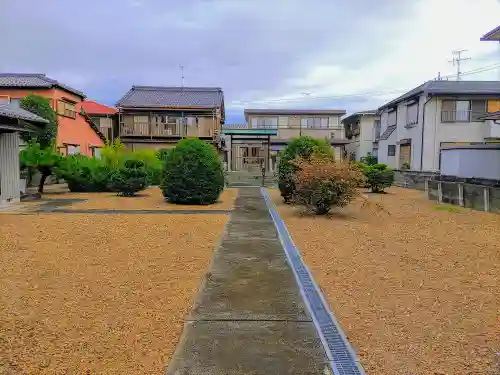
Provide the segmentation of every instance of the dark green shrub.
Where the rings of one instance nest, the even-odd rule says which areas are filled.
[[[222,163],[219,156],[213,146],[196,138],[181,140],[169,154],[165,162],[165,166],[163,176],[163,181],[161,186],[164,197],[171,203],[180,204],[196,204],[203,205],[216,203],[224,187],[224,179]]]
[[[40,129],[36,128],[37,131],[33,133],[21,133],[21,137],[25,142],[29,142],[33,141],[39,144],[41,149],[48,148],[55,140],[57,135],[58,125],[57,117],[56,113],[52,107],[49,99],[33,94],[29,94],[20,101],[20,107],[41,117],[49,121]]]
[[[372,192],[378,193],[383,192],[385,188],[387,188],[391,186],[394,180],[394,174],[393,170],[389,168],[384,164],[374,164],[376,165],[366,166],[364,172],[366,180],[367,187],[369,187]]]
[[[367,153],[367,156],[363,157],[360,158],[360,162],[366,165],[373,165],[378,163],[378,158],[374,156],[370,153]]]
[[[53,174],[55,169],[61,161],[62,157],[56,152],[54,144],[49,145],[44,148],[38,143],[30,141],[24,149],[20,153],[20,165],[28,169],[32,173],[37,169],[41,175],[38,191],[39,193],[43,193],[44,185],[47,178],[48,177]]]
[[[112,190],[123,196],[134,196],[139,191],[144,190],[148,185],[148,177],[144,162],[139,160],[128,159],[124,161],[123,165],[113,170],[110,176],[110,186]]]
[[[167,159],[169,154],[172,150],[172,148],[161,148],[156,151],[156,156],[160,161],[165,162]]]
[[[113,169],[105,164],[102,160],[94,158],[90,158],[83,155],[69,155],[60,162],[55,171],[57,178],[63,179],[67,182],[69,190],[73,192],[101,192],[110,191],[110,177]]]
[[[280,154],[280,160],[278,166],[278,186],[285,203],[290,203],[290,202],[295,190],[295,183],[293,178],[294,174],[297,170],[297,166],[291,162],[298,157],[308,159],[314,154],[333,156],[333,150],[328,142],[322,139],[317,139],[307,136],[303,136],[298,138],[293,139]]]
[[[143,162],[143,167],[147,176],[147,181],[148,185],[160,185],[161,183],[163,166],[164,162],[159,159],[158,155],[155,151],[151,150],[138,150],[124,154],[123,160],[134,160]]]

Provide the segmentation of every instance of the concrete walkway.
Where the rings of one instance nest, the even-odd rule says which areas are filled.
[[[187,322],[180,342],[167,370],[167,375],[294,375],[326,375],[331,374],[327,355],[303,300],[293,273],[288,263],[273,222],[259,188],[241,188],[219,248],[216,252],[210,270]]]

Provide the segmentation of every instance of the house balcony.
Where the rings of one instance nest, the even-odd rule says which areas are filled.
[[[182,124],[174,123],[165,123],[159,124],[146,122],[144,123],[120,124],[120,136],[131,137],[176,137],[182,137],[186,135]]]

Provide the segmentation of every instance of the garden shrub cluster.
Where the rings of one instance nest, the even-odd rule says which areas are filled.
[[[331,147],[326,140],[316,139],[309,137],[300,137],[293,140],[280,154],[278,181],[280,191],[285,203],[303,206],[318,215],[328,214],[332,207],[343,207],[359,195],[358,186],[364,182],[364,176],[362,170],[353,164],[345,162],[336,161]]]
[[[180,141],[174,148],[167,152],[164,162],[163,180],[161,186],[163,195],[168,202],[176,204],[182,204],[203,205],[212,204],[216,202],[224,188],[224,178],[222,162],[217,152],[213,146],[196,138],[189,138]]]
[[[100,158],[89,157],[81,155],[70,155],[66,157],[62,157],[55,167],[55,173],[58,178],[63,179],[67,182],[69,190],[73,192],[106,192],[113,191],[125,196],[131,196],[151,185],[159,185],[161,178],[163,163],[157,156],[155,152],[147,150],[127,151],[118,140],[101,149],[101,154]]]
[[[308,159],[314,154],[318,155],[333,156],[333,150],[326,140],[313,138],[308,136],[303,136],[298,138],[293,139],[287,147],[283,149],[280,155],[280,160],[278,166],[278,186],[285,203],[291,203],[292,198],[295,190],[294,181],[293,177],[298,168],[292,161],[297,158]]]
[[[303,206],[318,215],[323,215],[329,212],[332,207],[342,207],[346,205],[359,195],[359,187],[369,187],[372,192],[382,192],[386,188],[391,186],[394,180],[394,172],[384,164],[377,163],[377,158],[370,154],[363,158],[361,162],[345,162],[335,160],[332,149],[326,140],[314,139],[310,137],[300,137],[293,140],[281,153],[278,168],[278,185],[285,203]]]
[[[336,161],[331,156],[317,155],[314,154],[307,159],[303,158],[295,159],[293,162],[297,169],[293,177],[295,189],[292,199],[292,203],[304,206],[311,211],[318,215],[323,215],[328,213],[332,207],[344,207],[355,198],[359,195],[359,191],[358,186],[364,179],[363,173],[356,167],[349,163]]]

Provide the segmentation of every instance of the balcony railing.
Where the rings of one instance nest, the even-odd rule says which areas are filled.
[[[343,129],[343,127],[336,125],[330,125],[326,127],[322,127],[318,126],[314,127],[309,127],[305,125],[254,125],[250,127],[256,129],[297,129],[318,130],[339,130]]]
[[[485,111],[457,110],[459,111],[441,111],[441,122],[483,122],[479,118],[485,115]]]
[[[457,111],[453,110],[455,111],[442,111],[441,114],[441,122],[470,122],[471,115],[471,111],[469,110],[461,110]]]
[[[122,123],[120,126],[120,135],[123,136],[184,136],[183,128],[182,124],[176,123],[157,124],[155,123],[140,123],[126,124]]]

